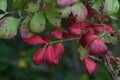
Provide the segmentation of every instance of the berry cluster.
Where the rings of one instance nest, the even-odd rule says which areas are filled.
[[[22,38],[24,42],[29,43],[27,44],[34,45],[41,44],[43,47],[39,50],[37,51],[33,57],[33,62],[37,65],[39,65],[45,62],[49,65],[54,65],[58,64],[60,58],[63,56],[64,52],[64,47],[62,43],[62,40],[71,40],[77,37],[77,41],[78,45],[80,45],[87,50],[88,50],[89,54],[84,57],[83,60],[86,65],[87,69],[88,69],[88,73],[91,74],[95,71],[96,67],[96,65],[93,61],[86,57],[89,55],[96,56],[106,55],[108,51],[107,47],[103,40],[100,38],[101,34],[100,35],[96,35],[101,32],[102,32],[103,36],[105,34],[111,34],[109,35],[113,36],[115,35],[114,31],[110,25],[95,25],[91,23],[87,22],[76,22],[74,18],[71,18],[67,27],[62,27],[66,30],[65,32],[60,30],[61,29],[57,28],[52,29],[50,33],[53,37],[58,39],[55,46],[53,46],[54,41],[50,41],[50,37],[47,35],[43,35],[45,36],[41,37],[36,34],[32,35],[32,37],[26,38]],[[22,34],[21,35],[22,37]]]
[[[31,45],[35,45],[40,44],[42,45],[42,48],[36,52],[34,56],[33,57],[33,62],[37,65],[39,65],[43,63],[44,62],[48,64],[49,65],[54,65],[58,64],[60,58],[63,56],[64,52],[64,47],[62,43],[65,40],[72,40],[76,39],[78,44],[79,45],[80,45],[89,52],[88,53],[88,54],[84,56],[82,60],[83,60],[86,66],[88,73],[91,74],[95,71],[96,67],[96,63],[92,61],[92,60],[87,57],[90,55],[95,56],[99,56],[106,55],[108,52],[107,46],[106,45],[102,39],[99,37],[109,33],[111,36],[115,36],[115,32],[112,27],[111,25],[99,24],[95,24],[85,21],[76,21],[74,14],[73,15],[67,22],[67,25],[66,25],[62,27],[65,31],[62,31],[61,28],[57,27],[53,28],[49,34],[52,34],[49,36],[47,35],[43,35],[43,37],[41,37],[37,35],[32,33],[30,35],[30,32],[25,30],[24,28],[25,26],[23,24],[25,24],[26,20],[24,20],[22,25],[21,24],[20,31],[23,41]],[[73,4],[77,2],[79,0],[76,0],[68,4],[67,0],[66,2],[65,0],[64,3],[59,2],[59,0],[57,2],[57,3],[59,7],[65,7]],[[93,16],[94,12],[94,10],[89,6],[87,6],[88,13],[87,16],[89,17]],[[51,35],[55,38],[59,40],[55,42],[50,40],[50,37]],[[100,14],[99,16],[97,16],[99,22],[101,22],[103,18]],[[43,32],[44,28],[43,28],[39,30],[42,30]],[[55,44],[57,45],[53,46],[54,42]],[[31,30],[33,30],[32,27]],[[102,34],[99,34],[100,33]]]

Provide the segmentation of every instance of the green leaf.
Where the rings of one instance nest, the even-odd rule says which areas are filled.
[[[118,37],[114,36],[109,35],[111,34],[106,34],[106,35],[99,37],[106,43],[110,43],[114,44],[118,43]]]
[[[7,68],[9,66],[7,64],[0,62],[0,72],[1,72]]]
[[[55,3],[57,1],[55,0],[45,0],[46,3]]]
[[[118,20],[120,17],[120,9],[119,12],[115,13],[116,14],[112,14],[111,13],[110,18],[114,20]]]
[[[71,7],[67,7],[63,8],[57,10],[60,14],[61,12],[61,17],[64,18],[68,17],[71,13]]]
[[[68,32],[65,28],[61,27],[58,28],[63,32]]]
[[[112,24],[112,28],[116,31],[118,30],[119,25],[117,23],[113,22]]]
[[[24,10],[32,13],[33,13],[38,11],[39,9],[39,4],[38,4],[31,2],[32,3],[28,3],[27,8]]]
[[[117,80],[120,80],[120,77],[118,77]]]
[[[80,76],[80,80],[89,80],[89,78],[87,74],[83,74]]]
[[[119,19],[118,16],[114,15],[110,15],[110,18],[114,20],[118,20]]]
[[[18,10],[22,9],[22,11],[25,7],[27,3],[27,0],[13,0],[13,8],[17,10]]]
[[[9,80],[9,78],[8,77],[0,76],[0,80]]]
[[[33,36],[34,34],[30,29],[30,25],[31,17],[27,16],[23,21],[21,25],[19,30],[22,38],[28,38]]]
[[[61,21],[60,14],[53,9],[48,9],[47,11],[46,9],[45,15],[50,23],[54,25],[55,26],[61,26]]]
[[[7,0],[0,0],[0,10],[3,10],[5,12],[7,8]]]
[[[0,20],[0,38],[5,39],[9,39],[14,37],[17,33],[18,28],[20,24],[20,20],[16,18],[12,17],[7,17]]]
[[[0,18],[4,17],[6,14],[0,14]]]
[[[80,45],[79,45],[77,50],[80,54],[81,61],[86,55],[88,55],[88,50],[87,50],[83,47]]]
[[[39,33],[44,31],[45,29],[46,21],[43,13],[41,12],[37,12],[39,13],[35,13],[30,23],[30,28],[32,32]]]
[[[103,10],[105,14],[110,15],[117,13],[119,10],[119,1],[117,0],[105,0],[104,5],[104,9]]]
[[[76,20],[79,21],[84,21],[86,18],[88,13],[87,9],[83,3],[80,2],[72,6],[72,13],[75,18],[76,16]]]
[[[102,64],[101,67],[99,64],[99,68],[98,66],[96,73],[98,73],[99,74],[98,79],[95,80],[109,80],[108,77],[109,79],[109,75],[106,69],[107,68],[104,68]]]
[[[95,1],[92,7],[94,9],[99,12],[99,11],[102,6],[101,0],[96,0],[98,1]]]

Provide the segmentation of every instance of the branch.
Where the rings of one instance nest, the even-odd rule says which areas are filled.
[[[106,56],[104,56],[103,59],[104,59],[104,63],[109,73],[112,80],[117,80],[117,76],[111,64],[110,63],[109,58]]]
[[[77,37],[76,37],[68,39],[63,39],[55,41],[48,43],[49,44],[54,44],[60,42],[64,42],[68,41],[77,40],[81,38],[81,36]]]

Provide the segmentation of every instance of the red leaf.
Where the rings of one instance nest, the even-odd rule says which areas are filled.
[[[22,40],[28,44],[33,45],[42,44],[46,44],[46,43],[41,37],[37,35],[33,35],[32,37],[28,38],[22,38]]]
[[[91,45],[89,47],[89,51],[90,55],[94,55],[97,56],[107,54],[107,47],[103,41],[101,39],[97,38],[91,43]]]
[[[78,0],[57,0],[57,6],[60,7],[64,7],[69,6],[78,2]]]
[[[53,61],[55,58],[55,51],[53,46],[51,45],[49,46],[47,47],[49,48],[47,48],[45,53],[44,60],[48,65],[55,65],[53,62]]]
[[[43,63],[44,62],[44,58],[45,48],[42,48],[38,50],[33,57],[33,61],[35,65],[39,65]]]
[[[89,74],[93,74],[91,73],[95,72],[96,68],[96,63],[91,60],[88,58],[84,58],[84,62],[86,66],[88,73]]]
[[[51,33],[55,38],[61,39],[63,36],[63,32],[56,28],[52,30]]]
[[[64,52],[64,47],[62,43],[57,43],[54,48],[55,48],[55,56],[56,54],[54,61],[52,61],[56,64],[58,64],[60,58],[63,56]]]

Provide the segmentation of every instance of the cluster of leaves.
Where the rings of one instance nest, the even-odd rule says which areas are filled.
[[[80,59],[85,63],[88,73],[91,74],[96,70],[96,63],[92,61],[89,57],[97,59],[101,61],[108,62],[108,64],[105,63],[108,69],[112,66],[112,69],[114,73],[112,73],[111,68],[109,71],[114,79],[115,77],[119,75],[119,70],[115,70],[119,68],[119,60],[116,61],[116,57],[111,53],[113,52],[109,52],[106,44],[104,43],[116,44],[120,41],[119,40],[120,33],[118,25],[115,21],[119,19],[120,8],[119,7],[119,1],[117,0],[93,0],[89,1],[83,0],[37,0],[33,1],[23,0],[12,0],[12,10],[8,11],[7,10],[9,1],[5,0],[1,0],[0,3],[0,9],[2,13],[0,15],[0,38],[3,39],[10,39],[16,36],[19,29],[21,40],[30,45],[39,45],[39,44],[43,47],[37,51],[33,57],[33,61],[36,65],[40,65],[41,63],[45,62],[49,65],[54,65],[58,64],[59,60],[63,55],[64,51],[64,47],[62,43],[63,42],[67,41],[76,40],[78,51],[80,54]],[[52,27],[47,25],[49,24],[53,26]],[[53,47],[54,43],[56,45]],[[117,66],[115,67],[113,69],[113,66]]]

